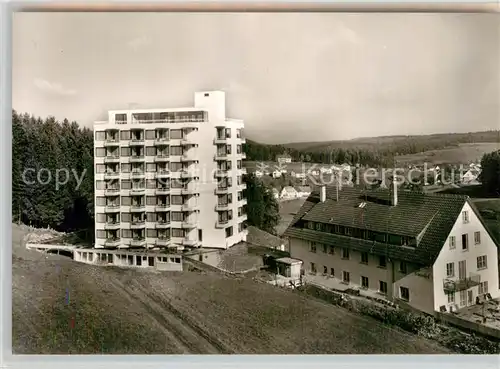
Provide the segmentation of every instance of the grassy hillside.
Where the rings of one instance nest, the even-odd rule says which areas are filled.
[[[473,161],[475,162],[480,160],[483,155],[500,149],[500,143],[473,143],[471,144],[461,144],[456,147],[445,148],[438,150],[432,150],[410,155],[397,156],[396,159],[399,163],[403,163],[407,164],[412,163],[426,163],[439,165],[442,164],[467,164]]]
[[[38,353],[69,354],[113,353],[146,354],[220,353],[261,354],[310,354],[427,353],[448,353],[448,351],[435,343],[396,329],[388,327],[376,321],[288,290],[284,290],[248,279],[236,279],[198,272],[171,273],[147,272],[138,270],[89,266],[56,256],[46,257],[36,252],[25,250],[19,242],[23,231],[13,225],[13,351],[18,354]]]

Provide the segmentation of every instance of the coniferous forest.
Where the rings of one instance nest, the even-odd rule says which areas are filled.
[[[12,115],[12,132],[13,136],[12,149],[12,212],[13,222],[20,222],[37,227],[49,227],[63,231],[91,230],[93,226],[93,200],[94,196],[93,171],[93,133],[90,129],[80,127],[77,123],[66,120],[58,123],[53,116],[44,119],[27,114],[20,114],[13,110]],[[87,232],[90,237],[94,232]]]

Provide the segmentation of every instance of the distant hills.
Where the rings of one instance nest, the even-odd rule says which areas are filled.
[[[491,142],[500,142],[500,130],[485,131],[464,133],[450,133],[423,135],[398,135],[390,136],[368,137],[357,138],[349,140],[341,140],[310,142],[299,142],[289,143],[278,145],[290,149],[304,151],[322,151],[330,149],[336,149],[340,148],[345,149],[373,149],[377,146],[391,144],[400,144],[406,142],[439,142],[468,143]]]

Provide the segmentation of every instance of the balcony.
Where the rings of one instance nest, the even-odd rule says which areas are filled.
[[[129,142],[129,146],[143,146],[144,144],[144,139],[143,137],[141,138],[132,138]]]
[[[139,162],[144,161],[145,157],[144,155],[132,155],[129,157],[129,161],[132,162]]]
[[[229,154],[226,153],[228,152],[218,152],[214,155],[214,159],[215,161],[226,160],[228,159]]]
[[[159,154],[155,156],[154,161],[157,162],[167,162],[171,159],[170,158],[169,154]]]
[[[227,138],[224,136],[216,136],[218,137],[214,138],[214,145],[221,144],[226,144],[227,142]]]
[[[451,279],[443,279],[443,288],[446,293],[450,293],[462,291],[480,285],[481,281],[480,275],[470,273],[470,277],[455,280]]]
[[[144,212],[145,210],[145,205],[143,204],[132,204],[130,207],[130,211],[133,212]]]
[[[155,145],[161,146],[164,145],[168,145],[169,141],[169,137],[157,137],[155,140]]]
[[[194,170],[190,169],[186,170],[181,170],[180,173],[180,178],[192,178],[196,177],[196,173],[194,173]]]
[[[241,207],[247,205],[247,200],[248,199],[244,198],[238,201],[238,205],[236,206]]]
[[[159,204],[155,206],[155,211],[158,212],[164,212],[169,210],[170,209],[170,205],[168,204]]]
[[[133,229],[140,229],[145,227],[145,221],[143,220],[132,220],[132,222],[130,224],[130,228]]]
[[[157,171],[155,175],[157,179],[158,178],[167,178],[171,176],[171,172],[169,170],[163,169],[161,169]]]
[[[120,156],[118,155],[108,155],[104,157],[104,163],[119,163],[120,161]]]
[[[169,245],[171,241],[169,237],[160,237],[162,238],[157,238],[155,244],[157,245],[155,246],[164,247],[169,246]]]
[[[216,211],[224,211],[229,210],[229,209],[231,205],[230,203],[220,203],[216,205],[215,208]]]
[[[131,241],[130,245],[134,247],[141,247],[145,246],[145,238],[139,237],[141,238],[133,238]]]
[[[244,183],[242,183],[237,186],[238,191],[246,190],[247,189],[247,185]]]
[[[115,230],[120,228],[120,222],[118,221],[107,221],[104,228],[107,230]]]
[[[106,171],[104,175],[104,179],[106,180],[115,179],[119,179],[120,173],[119,171]]]
[[[117,138],[109,138],[104,141],[104,146],[106,147],[110,147],[119,146],[120,142],[121,141]]]
[[[216,223],[215,228],[217,228],[219,229],[227,227],[230,223],[230,219],[221,220],[219,219]]]
[[[155,194],[158,195],[166,195],[170,194],[170,188],[168,187],[157,187],[155,190]]]
[[[238,175],[246,175],[247,173],[247,169],[245,168],[241,168],[237,169],[238,173]]]
[[[242,159],[246,159],[247,157],[246,152],[245,154],[244,152],[240,154]]]
[[[105,196],[115,196],[119,195],[120,189],[121,188],[114,187],[110,187],[105,189]]]
[[[230,190],[230,186],[221,187],[223,186],[219,187],[217,187],[215,191],[215,194],[219,195],[220,194],[227,194]]]
[[[158,220],[156,223],[156,229],[165,229],[170,227],[170,221],[164,220]]]
[[[119,238],[109,238],[105,241],[104,245],[110,247],[116,247],[120,245],[121,239]]]
[[[105,206],[105,212],[108,213],[115,213],[120,212],[120,205],[118,204],[109,204]]]
[[[133,195],[141,195],[145,194],[146,189],[144,188],[146,187],[132,187],[130,190],[130,194]]]
[[[218,169],[215,173],[215,177],[218,178],[231,177],[232,175],[232,173],[230,169]]]
[[[145,176],[145,174],[144,170],[138,169],[133,169],[131,172],[131,177],[134,178],[140,178]]]
[[[245,144],[246,143],[246,139],[247,138],[239,137],[241,144]]]
[[[247,214],[242,214],[238,216],[238,223],[241,223],[247,220]]]

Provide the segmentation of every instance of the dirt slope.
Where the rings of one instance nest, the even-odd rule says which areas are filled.
[[[38,253],[23,250],[16,239],[16,228],[14,232],[13,279],[13,351],[20,354],[35,353],[119,353],[142,354],[152,353],[165,354],[227,354],[231,353],[250,354],[254,353],[265,354],[335,353],[339,354],[388,353],[447,353],[448,351],[434,343],[383,325],[373,320],[298,294],[249,280],[232,279],[213,274],[204,274],[196,272],[172,273],[153,273],[143,271],[89,266],[56,256],[45,258]]]

